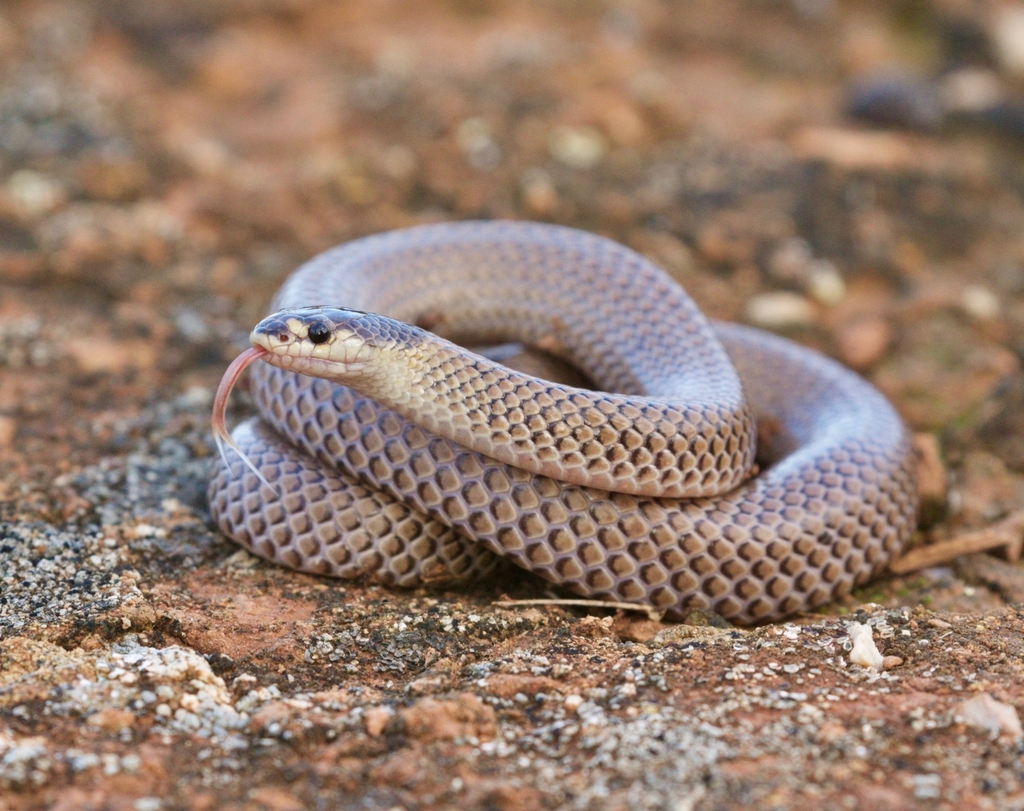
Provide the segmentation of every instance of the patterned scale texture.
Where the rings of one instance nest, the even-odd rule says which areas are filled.
[[[486,549],[582,595],[650,604],[678,617],[693,608],[709,608],[740,624],[774,619],[827,602],[878,574],[909,536],[916,522],[916,493],[907,434],[895,411],[871,385],[827,358],[778,337],[742,327],[691,322],[687,313],[683,323],[694,327],[696,348],[684,375],[694,379],[720,346],[758,419],[773,425],[766,469],[723,495],[693,499],[636,496],[576,485],[507,465],[424,429],[344,387],[259,364],[253,367],[255,397],[263,418],[287,443],[243,425],[236,437],[271,482],[290,477],[278,496],[237,465],[219,471],[211,487],[211,511],[225,532],[263,556],[308,571],[413,583],[485,570],[494,558],[471,556]],[[656,341],[647,335],[613,358],[593,358],[570,347],[580,331],[605,332],[612,328],[574,310],[558,325],[566,356],[607,387],[609,379],[620,384],[616,391],[646,391],[657,374],[650,352],[663,360],[679,337],[672,329]],[[438,311],[434,327],[447,319],[454,335],[489,340],[521,338],[549,348],[550,323],[524,327],[483,327],[474,321],[474,308],[451,299],[456,316],[442,307],[448,286],[440,283],[433,300],[414,274],[409,285]],[[570,274],[579,288],[582,274],[599,279],[604,293],[647,299],[618,276],[647,281],[658,298],[672,284],[621,248]],[[299,270],[281,293],[284,304],[317,303],[306,288],[315,279],[343,272],[321,257]],[[312,488],[320,495],[312,521],[297,516],[311,511],[287,500]],[[372,280],[389,291],[404,277],[386,260]],[[413,552],[412,526],[420,526],[433,539]],[[729,375],[713,369],[709,388],[729,390]],[[501,245],[509,238],[504,224],[493,231],[477,225]],[[355,525],[352,516],[365,512],[388,520]],[[465,268],[452,260],[462,274],[488,274],[468,259]],[[550,228],[558,245],[578,232]],[[519,263],[535,246],[508,250]],[[581,250],[590,262],[594,237],[587,237]],[[394,299],[376,305],[408,314]],[[429,258],[443,264],[444,243]],[[531,225],[530,238],[550,230]],[[747,414],[744,406],[716,413]],[[628,306],[619,298],[608,315]],[[651,332],[637,319],[633,331]],[[278,519],[268,531],[268,509]],[[648,354],[633,356],[644,341]],[[575,318],[581,329],[563,328]]]
[[[444,524],[379,489],[370,488],[342,470],[322,467],[310,456],[298,451],[264,422],[252,418],[236,428],[231,435],[240,448],[268,480],[273,480],[277,492],[263,485],[236,456],[218,467],[210,487],[210,506],[221,531],[268,560],[305,572],[400,587],[449,586],[490,576],[499,559],[481,545],[470,542]]]
[[[662,495],[711,495],[731,490],[744,480],[754,459],[756,430],[735,371],[696,304],[668,275],[636,253],[612,241],[571,229],[535,223],[452,223],[395,231],[351,242],[316,257],[291,275],[275,298],[274,308],[329,304],[377,313],[427,328],[444,337],[480,344],[518,341],[562,356],[613,396],[594,392],[575,392],[582,408],[605,435],[607,452],[600,460],[567,451],[545,468],[545,454],[525,452],[514,462],[551,475],[560,466],[558,478],[608,489]],[[462,392],[459,377],[473,375],[471,353],[446,356],[436,366],[435,392],[450,403]],[[523,407],[511,407],[510,429],[525,432],[544,415],[524,412],[540,401],[527,380],[513,374],[516,387],[508,396],[522,395]],[[591,426],[578,425],[581,439],[572,441],[582,447],[590,438]],[[598,453],[592,442],[586,453]],[[486,399],[487,390],[475,394]]]

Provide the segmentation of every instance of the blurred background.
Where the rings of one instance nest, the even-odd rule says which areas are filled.
[[[211,387],[284,276],[310,255],[358,235],[424,222],[469,218],[526,218],[557,222],[608,235],[646,254],[678,277],[710,315],[779,330],[841,359],[877,383],[949,464],[955,487],[947,502],[940,470],[935,512],[970,526],[1001,516],[1022,501],[1024,379],[1018,368],[1024,345],[1024,3],[994,0],[441,0],[413,3],[390,0],[9,0],[0,9],[0,320],[0,492],[10,513],[66,517],[88,508],[56,476],[140,446],[159,456],[160,442],[176,436],[197,459],[210,453],[205,418]],[[202,509],[202,475],[197,473],[187,501]]]
[[[306,576],[258,561],[213,531],[204,498],[213,450],[209,421],[212,390],[285,275],[316,252],[357,236],[418,223],[482,217],[553,221],[610,236],[646,254],[683,283],[708,314],[776,330],[842,360],[882,388],[916,432],[924,505],[919,543],[995,526],[1019,543],[1024,484],[1024,0],[1,0],[0,5],[0,808],[136,809],[463,808],[526,811],[542,809],[1023,807],[1018,740],[1005,746],[953,723],[954,701],[982,690],[1021,706],[1020,663],[1022,568],[984,554],[877,582],[795,624],[740,632],[674,626],[591,610],[498,608],[495,596],[551,597],[547,584],[520,573],[451,593],[403,592]],[[842,645],[849,616],[872,622],[894,671],[871,675],[846,667]],[[232,422],[252,411],[242,387],[232,397]]]

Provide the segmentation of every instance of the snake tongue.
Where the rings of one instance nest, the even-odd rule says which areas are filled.
[[[251,461],[244,454],[231,437],[226,427],[226,408],[231,391],[244,370],[257,360],[268,354],[268,350],[261,347],[252,347],[242,352],[226,369],[215,394],[211,418],[211,424],[216,444],[226,467],[230,467],[225,447],[231,448],[255,474],[260,481],[273,489],[273,487]]]

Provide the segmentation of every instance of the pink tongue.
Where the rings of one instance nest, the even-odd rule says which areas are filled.
[[[230,437],[226,427],[226,409],[229,396],[236,382],[246,368],[269,352],[265,348],[252,347],[242,352],[229,366],[223,375],[215,395],[211,418],[211,423],[215,440],[227,467],[228,462],[224,446],[226,445],[236,452],[264,483],[267,483],[263,476],[241,452]]]

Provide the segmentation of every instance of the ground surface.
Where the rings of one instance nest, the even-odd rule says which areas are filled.
[[[211,530],[204,495],[212,449],[208,420],[211,391],[278,283],[302,259],[353,236],[419,222],[478,217],[533,218],[569,224],[616,237],[666,266],[713,317],[762,323],[845,360],[885,390],[916,432],[938,444],[948,477],[948,494],[932,480],[918,544],[949,539],[1024,509],[1024,171],[1020,23],[1012,3],[959,1],[695,0],[522,1],[112,0],[74,2],[11,0],[0,16],[0,809],[401,809],[1024,808],[1024,762],[1014,706],[1024,707],[1024,581],[1019,568],[985,555],[879,583],[820,614],[754,630],[667,625],[569,608],[500,608],[496,597],[551,597],[546,586],[514,571],[462,593],[397,592],[299,575],[257,561]],[[849,621],[869,622],[888,665],[882,673],[849,664]],[[963,707],[983,693],[1010,712],[988,732]],[[233,419],[250,408],[241,393]]]

